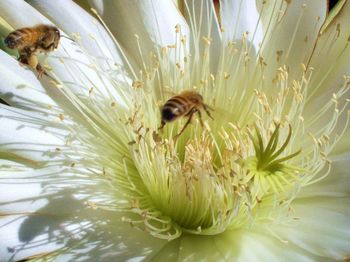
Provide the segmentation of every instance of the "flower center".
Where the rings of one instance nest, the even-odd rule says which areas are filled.
[[[135,214],[139,216],[125,216],[125,220],[159,238],[173,239],[185,232],[196,234],[218,234],[226,230],[242,227],[250,227],[258,222],[271,220],[271,213],[281,209],[285,211],[302,187],[318,181],[328,174],[330,163],[326,156],[340,137],[334,134],[340,130],[341,135],[347,126],[347,120],[342,130],[338,124],[339,115],[346,107],[340,99],[348,90],[348,78],[342,88],[320,110],[318,115],[304,123],[304,111],[312,70],[289,69],[284,66],[279,67],[270,84],[265,81],[266,64],[261,57],[255,56],[245,34],[240,42],[230,42],[222,46],[219,60],[214,71],[210,61],[211,47],[210,36],[200,39],[192,39],[196,47],[189,51],[186,39],[178,25],[175,29],[176,44],[161,48],[148,56],[140,55],[151,59],[143,61],[143,68],[131,84],[109,75],[98,75],[113,86],[116,93],[124,99],[126,105],[122,106],[91,91],[89,100],[74,94],[67,88],[61,90],[79,110],[91,129],[87,133],[85,128],[78,125],[70,128],[86,150],[83,161],[93,171],[101,169],[111,183],[117,197],[101,207]],[[184,126],[188,118],[184,115],[167,124],[160,133],[161,116],[159,108],[170,98],[184,90],[195,90],[202,96],[205,103],[214,108],[213,119],[203,117],[202,127],[197,114],[183,133],[175,140],[174,138]],[[322,128],[315,130],[313,123],[326,116],[329,120]],[[288,78],[290,70],[297,77],[292,80]],[[93,89],[99,91],[99,86]]]

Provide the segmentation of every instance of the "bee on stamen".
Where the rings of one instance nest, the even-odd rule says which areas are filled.
[[[162,106],[161,111],[161,125],[158,130],[161,130],[168,122],[172,122],[179,118],[183,116],[189,118],[181,130],[173,139],[177,139],[184,131],[188,125],[191,121],[194,114],[198,113],[200,123],[203,128],[204,125],[202,119],[202,115],[201,111],[204,110],[209,117],[213,119],[211,115],[209,110],[214,110],[203,102],[203,98],[198,92],[194,91],[186,90],[188,91],[184,91],[178,95],[172,97]]]

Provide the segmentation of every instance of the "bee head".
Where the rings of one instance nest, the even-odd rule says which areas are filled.
[[[11,37],[11,35],[7,37],[4,39],[5,46],[6,45],[8,48],[13,49],[16,47],[16,43],[17,43],[13,37]]]

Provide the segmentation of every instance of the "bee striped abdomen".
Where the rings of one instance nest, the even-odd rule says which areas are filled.
[[[164,105],[162,109],[162,119],[166,121],[166,122],[170,122],[183,115],[186,114],[189,109],[188,106],[188,101],[184,98],[179,96],[175,96],[168,100]]]
[[[7,47],[8,47],[12,49],[16,48],[17,49],[22,49],[28,46],[32,45],[36,38],[36,33],[34,36],[31,28],[23,28],[12,32],[6,37],[4,41]]]

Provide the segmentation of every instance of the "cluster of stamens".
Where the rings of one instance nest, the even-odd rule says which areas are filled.
[[[226,230],[241,227],[250,227],[258,221],[268,220],[273,212],[290,204],[302,187],[319,180],[328,173],[318,174],[331,163],[327,156],[339,137],[333,139],[340,114],[347,106],[337,102],[348,90],[348,78],[344,85],[314,119],[318,119],[327,113],[331,113],[331,122],[320,130],[312,130],[314,122],[304,122],[304,111],[313,70],[303,66],[298,77],[291,81],[286,66],[279,67],[270,87],[266,85],[264,73],[267,65],[261,56],[253,60],[251,43],[247,40],[248,34],[244,34],[241,40],[229,42],[224,46],[214,74],[210,62],[210,50],[212,42],[210,35],[200,39],[192,39],[196,46],[190,53],[186,36],[182,34],[180,26],[175,27],[176,40],[174,44],[163,47],[148,56],[139,53],[143,59],[143,69],[137,74],[132,70],[133,80],[117,82],[115,75],[106,74],[102,77],[112,85],[125,104],[116,103],[114,95],[105,98],[97,85],[88,89],[89,100],[68,90],[66,83],[58,81],[56,85],[60,87],[63,93],[82,114],[83,119],[89,124],[89,131],[78,124],[68,123],[67,127],[81,143],[79,150],[87,152],[81,160],[86,170],[102,170],[103,179],[107,179],[120,197],[105,204],[96,203],[95,207],[138,214],[138,218],[125,216],[123,220],[160,238],[171,239],[178,237],[183,231],[195,234],[218,234]],[[205,103],[214,108],[213,119],[203,119],[203,127],[196,118],[175,142],[174,137],[183,126],[186,116],[168,125],[159,133],[158,129],[161,121],[159,108],[172,94],[192,88],[202,95]],[[78,164],[70,167],[78,172],[82,166]],[[69,156],[73,152],[61,152]],[[347,127],[347,121],[342,130]],[[62,122],[67,120],[61,117]]]

